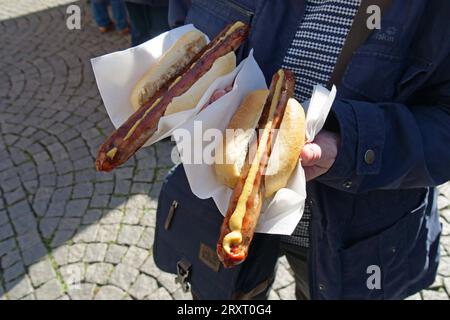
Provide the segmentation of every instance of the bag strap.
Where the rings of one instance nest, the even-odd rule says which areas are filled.
[[[354,51],[365,42],[373,30],[369,29],[367,26],[367,20],[368,16],[367,11],[368,6],[373,5],[377,5],[381,10],[381,16],[391,4],[392,0],[361,0],[361,3],[354,18],[353,23],[345,41],[344,45],[339,56],[327,86],[330,88],[333,84],[337,86],[339,85],[343,75],[352,57]]]

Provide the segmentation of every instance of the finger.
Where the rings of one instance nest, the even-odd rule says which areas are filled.
[[[302,166],[312,166],[317,163],[318,160],[320,160],[322,153],[320,146],[314,143],[310,143],[305,145],[302,151],[300,156],[302,161]]]

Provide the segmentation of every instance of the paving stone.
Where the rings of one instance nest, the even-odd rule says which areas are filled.
[[[180,288],[174,292],[173,295],[173,299],[176,300],[192,300],[192,294],[189,292],[183,292],[185,291],[181,288]]]
[[[21,235],[33,230],[37,230],[37,222],[35,218],[31,212],[26,213],[22,216],[12,220],[14,227],[15,230],[18,235]]]
[[[101,262],[104,260],[106,253],[107,248],[107,244],[103,243],[94,243],[92,244],[88,244],[86,248],[86,252],[84,257],[84,261],[87,262]]]
[[[108,262],[116,264],[120,263],[120,262],[122,258],[125,254],[127,250],[127,247],[115,244],[110,244],[107,251],[105,258],[105,261]]]
[[[134,246],[130,246],[121,263],[132,266],[139,269],[149,255],[149,251]]]
[[[138,246],[140,247],[148,250],[152,248],[153,247],[155,231],[154,228],[145,228],[145,229],[137,245]]]
[[[8,254],[7,254],[1,258],[1,268],[4,269],[8,268],[9,267],[20,260],[21,260],[21,256],[19,252],[19,250],[15,250],[8,252]]]
[[[84,199],[81,199],[77,200],[71,200],[67,202],[66,209],[66,216],[71,217],[79,217],[83,216],[87,209],[88,204],[90,200]]]
[[[108,195],[94,195],[91,199],[90,203],[90,207],[93,208],[104,208],[108,206],[108,204],[110,196]]]
[[[119,210],[110,210],[105,213],[100,222],[102,224],[119,224],[122,220],[123,216],[123,212]]]
[[[135,181],[148,183],[153,181],[154,177],[154,170],[150,169],[145,169],[141,170],[138,170],[134,176],[133,179]]]
[[[170,294],[164,287],[160,287],[160,288],[145,298],[147,300],[173,300],[172,296]]]
[[[444,286],[446,291],[449,296],[450,296],[450,278],[444,278]]]
[[[45,216],[48,217],[60,217],[64,216],[65,210],[66,202],[63,201],[59,202],[52,201],[47,209]]]
[[[8,211],[9,215],[12,220],[18,217],[20,217],[25,213],[31,212],[31,209],[27,201],[24,200],[14,204],[14,205],[8,207]]]
[[[7,214],[5,210],[0,210],[0,226],[2,226],[8,222],[9,221],[8,218]],[[1,205],[1,199],[0,201],[0,207]]]
[[[290,286],[278,290],[278,294],[281,300],[294,300],[296,299],[295,294],[295,284],[291,284]]]
[[[86,250],[87,245],[85,244],[75,244],[69,247],[68,248],[68,258],[67,262],[69,263],[73,263],[82,261],[84,254]]]
[[[114,286],[109,285],[101,287],[95,296],[95,300],[120,300],[125,296],[126,292]]]
[[[414,294],[406,298],[405,300],[422,300],[422,298],[420,294],[421,293],[418,293]]]
[[[20,188],[21,182],[18,176],[17,175],[13,175],[12,177],[3,181],[2,182],[2,186],[3,192],[10,192],[12,191]]]
[[[438,269],[438,273],[443,276],[446,277],[450,277],[450,257],[441,257]]]
[[[447,294],[444,289],[439,289],[441,290],[424,290],[422,291],[422,295],[424,300],[448,300],[449,298]]]
[[[138,242],[144,230],[144,228],[140,226],[139,226],[122,225],[120,232],[119,230],[118,242],[119,244],[123,244],[134,245]]]
[[[96,241],[98,241],[104,243],[109,243],[114,242],[117,238],[120,226],[118,224],[114,225],[99,225]]]
[[[143,214],[142,210],[131,210],[127,209],[125,212],[122,222],[123,223],[127,224],[136,225],[139,223],[140,219]]]
[[[89,282],[103,285],[107,284],[109,277],[112,272],[114,268],[113,265],[106,263],[95,263],[93,264],[92,264],[87,267],[86,276],[86,281]]]
[[[450,206],[450,199],[445,196],[441,194],[441,195],[438,196],[438,200],[437,205],[438,203],[438,209],[443,209],[449,206]]]
[[[117,180],[114,186],[114,194],[119,195],[123,195],[127,196],[130,192],[131,185],[131,181],[127,180]]]
[[[444,285],[443,281],[443,277],[437,275],[434,282],[428,287],[429,289],[436,290],[443,287]]]
[[[149,210],[148,211],[144,213],[139,224],[142,225],[152,227],[154,228],[156,225],[156,211],[150,210]]]
[[[25,273],[25,268],[22,262],[20,261],[19,261],[2,271],[2,277],[6,283],[17,278]]]
[[[52,194],[52,201],[59,202],[64,202],[68,201],[71,197],[73,187],[65,187],[64,188],[60,188],[53,191]]]
[[[441,217],[443,217],[446,221],[450,223],[450,208],[442,210],[440,212]]]
[[[69,218],[63,217],[65,218],[61,218],[58,228],[60,230],[74,230],[78,229],[78,228],[81,223],[81,218]]]
[[[140,270],[149,275],[153,277],[158,279],[162,272],[159,270],[155,264],[153,256],[149,256],[142,266],[141,265]]]
[[[8,206],[18,202],[20,200],[22,200],[26,198],[26,194],[22,188],[20,187],[15,190],[11,192],[8,192],[4,194],[4,197]]]
[[[144,195],[148,194],[151,189],[152,189],[152,185],[149,183],[144,183],[136,182],[132,184],[131,193],[134,194],[144,194]]]
[[[96,239],[98,235],[99,229],[99,225],[94,224],[96,225],[92,225],[82,228],[76,234],[72,239],[74,243],[87,243],[94,242]]]
[[[158,277],[157,279],[159,283],[171,293],[173,293],[178,289],[180,288],[180,285],[176,283],[175,282],[175,275],[170,274],[165,272],[161,272]]]
[[[0,227],[0,241],[1,241],[8,238],[12,237],[14,234],[14,232],[10,224],[6,224]]]
[[[92,195],[94,191],[94,186],[89,182],[85,183],[81,183],[77,184],[73,190],[73,198],[90,198]]]
[[[60,219],[61,218],[44,218],[40,220],[39,225],[39,229],[43,237],[48,239],[52,236],[55,231],[57,226],[58,226]]]
[[[111,209],[120,210],[118,211],[124,212],[125,210],[125,206],[127,202],[127,198],[126,196],[114,195],[112,197],[111,195],[110,201],[108,207]]]
[[[8,284],[6,284],[6,287],[8,295],[11,300],[16,300],[26,296],[32,293],[33,292],[33,288],[28,277],[23,277],[25,278],[20,279],[20,281],[15,281]]]
[[[280,300],[280,296],[273,290],[271,290],[268,297],[268,300]]]
[[[73,235],[75,234],[75,230],[57,230],[52,240],[51,244],[50,244],[52,248],[54,248],[67,243],[68,241],[72,239]]]
[[[12,250],[16,247],[16,243],[15,239],[11,238],[0,242],[0,257],[4,255]]]
[[[66,187],[72,185],[74,180],[73,175],[72,173],[68,173],[66,174],[57,176],[57,186],[58,188],[62,187]]]
[[[139,271],[135,268],[131,266],[122,264],[118,264],[111,275],[110,280],[109,278],[109,283],[114,285],[124,290],[128,290],[137,277],[139,273]]]
[[[285,266],[280,264],[278,267],[275,280],[273,284],[273,289],[276,290],[286,287],[294,282],[294,278],[293,277]]]
[[[31,231],[27,233],[19,236],[16,239],[21,250],[23,251],[33,246],[37,243],[41,242],[40,236],[38,232],[34,231]]]
[[[58,298],[62,295],[63,295],[63,291],[59,283],[56,279],[53,279],[42,285],[42,286],[35,290],[35,294],[37,299],[40,300],[54,300]]]
[[[53,250],[52,254],[54,259],[59,266],[62,266],[67,264],[68,263],[69,247],[66,245],[62,246],[61,246]]]
[[[28,266],[32,264],[37,262],[42,259],[48,254],[47,250],[43,244],[41,243],[43,242],[38,242],[32,246],[28,249],[27,249],[22,252],[23,262],[26,266]]]
[[[56,275],[53,269],[49,260],[45,258],[45,260],[40,261],[37,263],[30,266],[28,271],[28,275],[29,275],[34,287],[37,287],[46,282],[56,277]]]
[[[131,179],[133,176],[133,168],[131,167],[122,167],[114,170],[114,174],[116,178],[116,180]],[[129,193],[125,194],[128,195],[128,194]]]
[[[162,182],[157,182],[153,183],[153,186],[148,195],[153,198],[157,199],[159,196],[161,189],[162,186]]]
[[[140,274],[137,279],[133,285],[130,289],[129,292],[134,298],[140,300],[156,291],[158,288],[157,281],[154,279],[145,275],[141,274]]]
[[[98,195],[109,195],[113,193],[114,185],[112,182],[103,182],[101,183],[96,183],[95,186],[95,193]]]
[[[72,285],[72,287],[75,287],[83,282],[85,278],[85,267],[84,263],[80,262],[75,263],[62,266],[59,270],[59,271],[63,278],[65,283],[68,285]]]
[[[84,283],[80,283],[77,287],[70,288],[68,291],[69,297],[73,300],[91,300],[94,294],[95,288],[96,288],[95,284]]]
[[[441,232],[442,236],[449,236],[450,234],[450,223],[449,223],[443,218],[441,218],[442,230]]]
[[[54,174],[45,174],[39,176],[39,181],[41,186],[54,186],[56,183],[56,175]]]
[[[101,219],[102,215],[102,211],[98,209],[88,209],[86,213],[83,217],[82,222],[84,224],[91,224],[95,223]]]

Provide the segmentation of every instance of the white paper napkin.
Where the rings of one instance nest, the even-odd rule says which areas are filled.
[[[242,100],[248,93],[254,90],[267,88],[263,75],[252,54],[242,62],[232,91],[177,129],[173,133],[178,149],[182,153],[181,157],[190,186],[194,194],[200,198],[205,199],[212,197],[222,215],[226,214],[232,190],[219,182],[216,178],[212,164],[203,162],[194,164],[192,160],[193,154],[197,154],[197,161],[201,162],[201,156],[197,153],[212,150],[219,141],[207,141],[197,138],[191,143],[190,157],[183,157],[183,153],[189,148],[189,143],[182,141],[185,136],[196,136],[195,130],[204,132],[208,129],[217,129],[223,132],[226,128],[232,116]],[[306,183],[304,171],[299,162],[286,187],[281,189],[272,197],[265,200],[257,227],[255,232],[264,233],[291,235],[303,215],[306,194]],[[336,87],[329,91],[321,86],[315,86],[311,99],[305,103],[308,107],[306,114],[306,133],[308,140],[312,141],[317,133],[322,129],[336,95]]]

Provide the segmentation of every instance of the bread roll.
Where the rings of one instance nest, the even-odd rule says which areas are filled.
[[[135,110],[139,109],[146,101],[170,79],[174,77],[180,71],[206,46],[206,39],[204,34],[198,30],[194,30],[186,33],[177,40],[159,59],[156,63],[152,65],[149,69],[136,84],[132,90],[130,98],[130,102]]]
[[[214,169],[218,180],[223,184],[231,188],[235,187],[238,180],[247,155],[250,140],[256,128],[268,94],[269,90],[258,90],[252,92],[246,96],[236,112],[233,116],[227,128],[235,130],[231,139],[229,139],[225,132],[222,144],[216,149],[216,155]],[[277,191],[286,186],[288,181],[298,162],[300,154],[305,142],[305,116],[303,108],[296,100],[291,98],[288,102],[278,131],[274,137],[273,147],[266,171],[265,180],[265,197],[270,197]]]
[[[267,97],[270,90],[256,90],[246,96],[230,121],[227,128],[235,131],[232,137],[227,137],[225,131],[222,143],[216,149],[215,162],[214,167],[218,180],[223,184],[233,189],[237,182],[246,157],[249,144],[251,138],[254,133],[254,129],[257,125]]]
[[[202,96],[208,88],[216,79],[233,71],[236,67],[236,57],[234,52],[230,52],[216,60],[209,71],[206,73],[191,86],[189,90],[180,96],[173,98],[172,102],[168,106],[165,112],[165,115],[169,115],[175,113],[194,108]]]
[[[285,187],[299,160],[299,156],[304,145],[305,141],[305,116],[303,108],[296,100],[291,98],[288,101],[282,121],[269,159],[265,177],[265,197],[270,197],[278,190]]]

